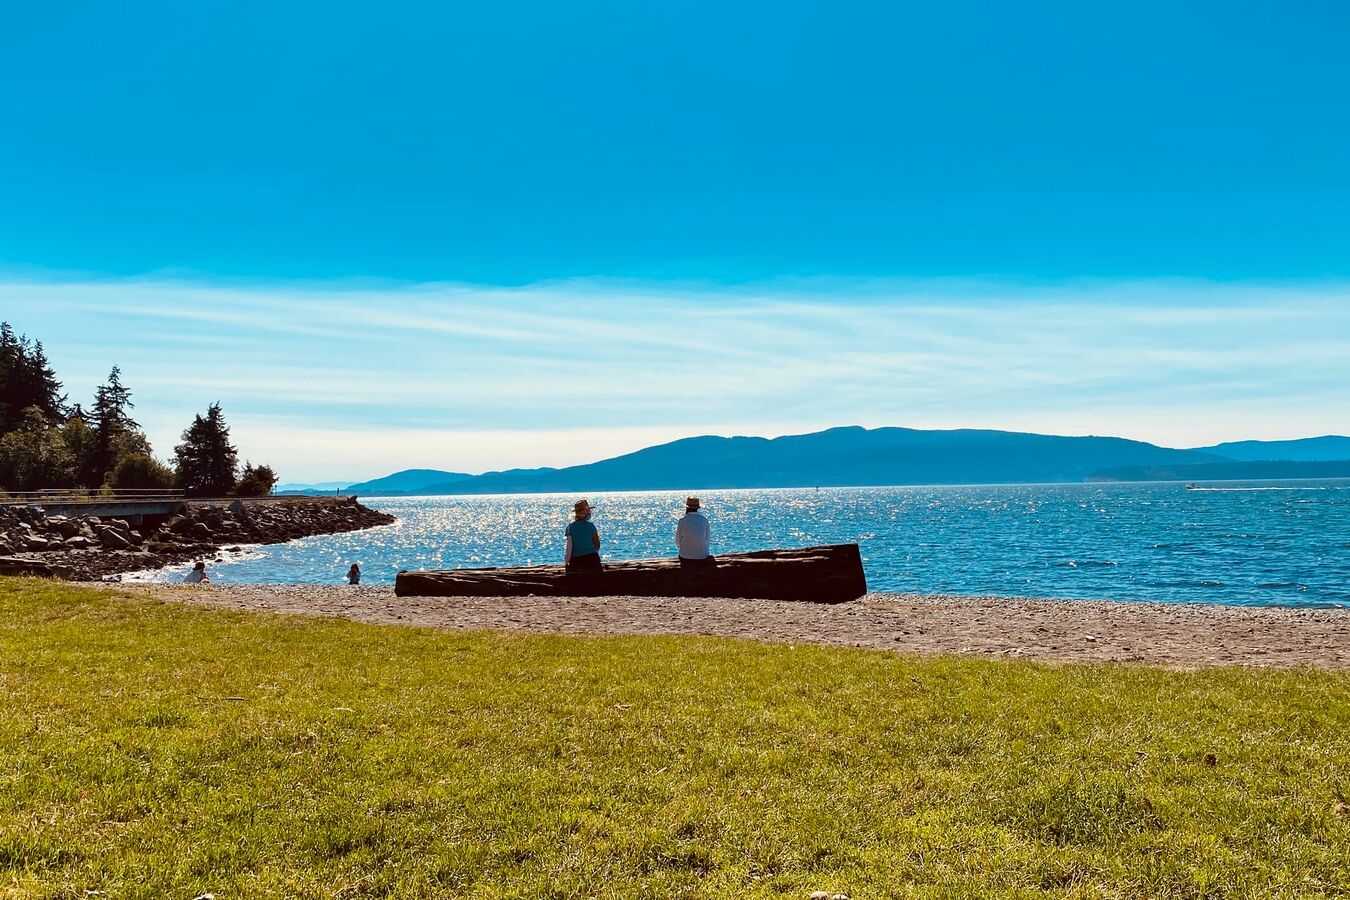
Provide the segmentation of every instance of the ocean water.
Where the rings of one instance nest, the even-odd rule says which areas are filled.
[[[1194,491],[1175,484],[983,486],[703,491],[717,552],[848,542],[860,542],[871,590],[1293,606],[1350,606],[1350,481],[1210,484]],[[213,566],[215,581],[257,583],[339,583],[351,561],[360,562],[366,583],[390,583],[399,569],[558,564],[573,496],[511,495],[478,497],[372,498],[363,502],[399,517],[395,525],[357,533],[314,537],[282,545],[246,549]],[[684,495],[666,492],[592,494],[607,560],[673,555],[672,534]],[[139,577],[173,581],[186,571],[184,566]]]

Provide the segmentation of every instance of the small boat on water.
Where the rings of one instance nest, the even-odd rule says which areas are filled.
[[[836,603],[858,599],[868,591],[857,543],[784,550],[774,550],[718,555],[712,568],[684,569],[676,558],[607,562],[599,573],[566,573],[562,566],[543,566],[400,572],[396,578],[395,593],[399,596],[632,596],[734,598]]]
[[[1186,490],[1191,491],[1199,490],[1200,489],[1195,483],[1189,483],[1185,485]]]

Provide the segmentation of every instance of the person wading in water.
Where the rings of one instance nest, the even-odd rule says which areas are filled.
[[[567,525],[564,564],[567,572],[598,572],[602,570],[602,564],[599,552],[601,542],[597,527],[590,521],[592,509],[587,500],[580,500],[574,506],[575,520]]]

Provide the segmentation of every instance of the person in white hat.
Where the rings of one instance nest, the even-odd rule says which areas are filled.
[[[602,570],[602,564],[599,552],[601,542],[597,527],[590,521],[592,509],[588,501],[583,499],[574,504],[575,520],[567,526],[564,564],[567,572],[597,572]]]
[[[707,568],[715,565],[715,559],[710,553],[710,526],[707,519],[700,511],[701,505],[699,498],[690,496],[686,501],[686,514],[678,520],[675,532],[675,541],[680,562],[682,568]]]

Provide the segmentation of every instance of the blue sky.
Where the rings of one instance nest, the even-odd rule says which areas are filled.
[[[584,280],[503,289],[459,284],[212,284],[167,279],[0,283],[6,314],[47,339],[48,351],[77,398],[87,396],[114,360],[137,395],[139,418],[165,453],[193,412],[221,400],[243,455],[275,464],[287,478],[319,482],[420,465],[465,470],[583,462],[691,433],[780,435],[842,424],[999,427],[1073,434],[1121,434],[1182,446],[1240,437],[1284,438],[1343,431],[1350,416],[1350,304],[1343,286],[1225,285],[1190,281],[1080,281],[1052,287],[952,281],[776,282],[744,287]]]
[[[163,451],[193,409],[220,398],[251,456],[275,460],[289,479],[362,476],[408,463],[467,469],[579,461],[692,431],[767,433],[836,424],[963,424],[1128,434],[1177,442],[1344,431],[1350,231],[1350,7],[1334,3],[578,3],[77,3],[6,5],[0,41],[0,316],[42,339],[80,397],[113,360],[123,364]]]

